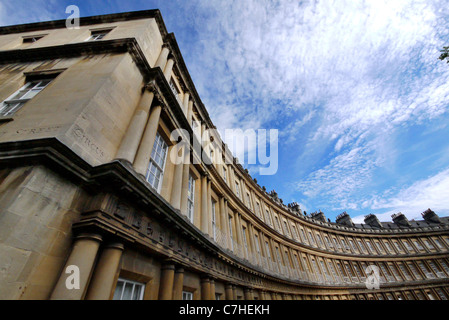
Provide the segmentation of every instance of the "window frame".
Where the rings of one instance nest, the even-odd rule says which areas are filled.
[[[111,27],[113,28],[97,29],[90,30],[90,36],[85,40],[86,42],[93,41],[100,41],[102,40],[112,32],[115,27]]]
[[[48,35],[46,34],[34,34],[36,35],[24,36],[22,38],[22,43],[25,44],[32,44],[39,41],[40,40],[46,36]]]
[[[161,190],[165,173],[166,166],[169,146],[168,145],[165,141],[162,136],[159,132],[158,133],[157,131],[155,140],[151,154],[150,161],[148,165],[147,173],[145,178],[148,183],[160,194]],[[159,141],[162,141],[164,145],[162,146],[165,153],[163,161],[163,167],[161,168],[159,164],[153,159],[153,155],[157,149],[154,148],[156,148]],[[157,169],[155,170],[160,170],[161,173],[158,186],[157,185],[157,189],[149,180],[150,175],[152,166],[153,166]],[[156,177],[155,175],[155,179],[156,181]]]
[[[193,301],[193,292],[185,291],[183,291],[182,294],[182,300],[185,301]],[[184,299],[187,297],[192,298],[190,299]]]
[[[213,199],[211,199],[211,217],[212,223],[213,237],[214,241],[217,241],[217,229],[216,212],[216,207],[217,201],[216,201]]]
[[[32,100],[37,96],[54,81],[57,75],[58,74],[50,76],[43,76],[36,79],[27,79],[25,84],[6,99],[0,104],[0,118],[5,118],[12,117],[19,111],[23,108],[26,103]],[[13,106],[6,112],[3,110],[7,109],[11,104]],[[48,82],[44,86],[40,85],[44,82]],[[36,94],[31,94],[34,92]]]
[[[144,297],[144,293],[145,291],[146,285],[143,283],[138,282],[122,278],[118,278],[116,286],[113,297],[113,301],[114,299],[119,282],[123,282],[122,293],[121,291],[120,299],[114,301],[142,301]],[[133,300],[123,300],[123,296],[125,288],[127,283],[132,284],[133,286],[131,293],[131,297],[133,296],[136,286],[140,286],[141,290],[139,298],[137,300],[131,299]]]
[[[190,222],[194,224],[195,208],[195,193],[196,181],[192,173],[189,173],[188,193],[187,194],[187,216]]]

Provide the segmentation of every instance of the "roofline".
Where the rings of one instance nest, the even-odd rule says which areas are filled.
[[[84,17],[80,17],[80,25],[91,25],[117,22],[152,18],[156,19],[159,28],[162,36],[164,39],[168,34],[166,27],[159,9],[154,9],[150,10],[146,10],[100,15]],[[0,35],[29,32],[52,29],[66,28],[66,18],[61,20],[48,21],[23,24],[6,26],[0,27]]]

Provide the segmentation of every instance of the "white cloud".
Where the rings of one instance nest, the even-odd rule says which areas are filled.
[[[366,205],[375,210],[381,210],[386,209],[386,212],[378,215],[379,220],[384,221],[391,221],[391,215],[400,212],[404,213],[409,219],[421,219],[421,213],[430,208],[437,213],[445,215],[449,214],[449,169],[440,172],[433,176],[416,182],[412,185],[403,189],[391,196],[387,195],[391,191],[386,191],[384,196],[376,197],[366,200]],[[363,222],[363,216],[353,218],[354,222]]]
[[[280,166],[279,171],[288,171],[288,186],[295,180],[297,190],[308,196],[304,201],[310,208],[315,199],[319,199],[335,208],[367,208],[374,203],[359,195],[361,190],[370,186],[377,168],[388,166],[399,153],[390,136],[406,127],[440,117],[448,112],[449,90],[449,67],[437,60],[440,48],[445,45],[449,35],[448,13],[447,4],[441,0],[372,0],[360,1],[344,0],[298,1],[294,0],[272,1],[267,0],[225,1],[214,0],[204,1],[178,2],[183,11],[163,12],[165,20],[175,21],[183,32],[195,35],[182,52],[199,93],[219,130],[238,128],[244,129],[281,128],[280,143],[284,145],[295,144],[301,138],[301,145],[288,156],[298,158],[297,162],[307,169],[299,177],[294,168]],[[65,13],[54,11],[57,1],[27,1],[27,9],[16,11],[16,1],[4,0],[0,4],[0,23],[18,23],[52,19]],[[118,6],[120,2],[110,2]]]
[[[341,150],[343,142],[348,142],[374,124],[402,122],[410,119],[411,115],[417,118],[440,114],[445,109],[441,101],[447,101],[449,72],[440,67],[438,76],[413,79],[404,85],[397,75],[408,71],[414,56],[420,56],[421,62],[437,64],[435,56],[443,42],[436,37],[441,31],[438,27],[437,9],[441,2],[405,1],[312,1],[299,4],[295,1],[250,1],[225,2],[211,1],[202,9],[209,13],[209,19],[197,21],[197,27],[208,31],[202,33],[199,29],[200,42],[193,54],[201,54],[202,71],[196,69],[203,97],[219,128],[225,128],[229,123],[218,115],[223,111],[222,105],[232,106],[234,124],[245,124],[256,115],[260,123],[270,123],[273,119],[285,116],[285,108],[305,111],[305,108],[319,108],[308,112],[320,111],[321,125],[315,139],[329,139],[330,133],[339,137],[346,135],[351,138],[342,139],[336,150]],[[404,98],[402,92],[406,90],[415,92]],[[425,50],[420,46],[426,44]]]
[[[298,163],[313,170],[301,177],[290,174],[290,182],[296,180],[297,190],[312,199],[323,199],[335,209],[361,209],[362,205],[360,191],[370,187],[377,168],[389,165],[398,154],[390,136],[405,127],[435,119],[448,111],[449,91],[449,68],[436,59],[449,34],[445,1],[376,0],[370,1],[255,1],[211,1],[201,5],[202,15],[197,15],[195,22],[199,40],[188,55],[201,57],[195,71],[196,83],[214,122],[221,129],[240,127],[244,128],[282,125],[280,144],[293,144],[300,138],[304,143],[297,151]],[[326,163],[314,166],[324,155],[328,159]],[[280,167],[279,171],[292,169]]]

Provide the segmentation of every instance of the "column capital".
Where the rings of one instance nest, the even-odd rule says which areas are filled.
[[[81,233],[75,237],[76,240],[80,240],[85,239],[94,240],[100,242],[104,241],[103,240],[102,236],[98,234],[90,233]]]
[[[155,80],[150,80],[149,82],[145,84],[142,88],[142,93],[145,93],[143,92],[148,91],[152,93],[156,93],[158,92],[157,87]]]
[[[172,260],[164,260],[161,265],[161,270],[175,270],[176,268],[176,263]]]
[[[159,88],[155,80],[151,80],[142,87],[142,94],[146,92],[152,93],[157,101],[156,105],[162,108],[163,111],[166,111],[167,107],[165,103],[164,102],[163,96],[159,89]]]
[[[124,251],[125,247],[123,243],[119,242],[111,242],[107,244],[106,243],[106,248],[111,248],[119,250]]]
[[[180,274],[178,273],[184,273],[185,271],[184,267],[176,267],[175,272],[176,273]]]
[[[208,274],[203,274],[199,277],[201,278],[201,282],[210,282],[211,280],[211,276]]]
[[[172,49],[170,43],[166,42],[164,42],[162,46],[162,49],[169,49],[167,50],[172,51]]]

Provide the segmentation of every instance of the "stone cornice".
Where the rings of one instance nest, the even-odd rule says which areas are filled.
[[[4,167],[26,166],[31,164],[38,165],[44,165],[75,182],[86,190],[93,193],[118,192],[129,201],[143,210],[151,210],[160,220],[176,229],[181,230],[183,235],[193,240],[196,246],[208,254],[249,275],[253,275],[265,281],[273,281],[282,285],[299,285],[312,288],[332,288],[357,287],[359,284],[335,285],[316,284],[301,280],[284,279],[281,274],[274,276],[266,273],[261,269],[242,260],[227,250],[222,249],[198,229],[179,214],[159,195],[150,189],[140,176],[125,162],[117,161],[96,167],[91,166],[56,138],[18,142],[0,143],[0,165]],[[135,237],[116,229],[100,220],[95,218],[82,220],[73,227],[83,232],[100,228],[106,232],[105,237],[109,233],[122,240],[134,243]],[[397,259],[390,257],[389,261]],[[178,260],[181,264],[186,261]],[[379,261],[384,260],[379,257]]]
[[[156,10],[148,10],[128,12],[95,16],[85,17],[80,17],[80,26],[93,25],[126,21],[154,18],[158,25],[160,33],[164,38],[168,33],[166,27],[159,10],[155,9]],[[16,33],[33,32],[54,29],[66,28],[66,19],[60,20],[40,22],[25,24],[0,27],[0,35],[3,35]]]
[[[157,208],[157,216],[167,224],[182,231],[185,236],[194,239],[196,245],[209,254],[229,263],[236,268],[250,274],[254,274],[261,278],[288,284],[293,284],[288,280],[271,276],[245,262],[227,250],[225,251],[211,240],[210,238],[184,218],[164,199],[152,190],[142,177],[138,175],[128,163],[118,160],[94,168],[56,138],[50,138],[37,140],[0,143],[0,167],[13,167],[33,165],[44,165],[72,181],[84,189],[93,193],[112,191],[118,192],[136,205],[151,211]],[[77,228],[85,227],[81,230],[96,230],[103,224],[94,219],[83,221],[76,225]],[[122,240],[134,241],[132,237],[122,234]],[[102,229],[107,230],[104,224]]]
[[[174,34],[171,33],[166,36],[166,39],[170,48],[176,63],[176,67],[180,70],[181,76],[186,84],[186,86],[191,95],[191,98],[195,103],[198,109],[199,108],[202,115],[204,117],[208,127],[212,129],[216,128],[210,118],[209,114],[200,97],[198,93],[185,63]]]
[[[0,61],[7,63],[34,61],[40,60],[44,57],[50,58],[74,57],[92,54],[113,53],[129,53],[141,71],[145,81],[151,81],[151,86],[163,104],[170,107],[165,109],[165,113],[175,127],[187,130],[191,136],[192,144],[195,137],[186,117],[160,68],[151,68],[135,38],[116,39],[93,42],[85,42],[67,45],[20,50],[0,51]],[[240,165],[233,165],[241,175],[246,177],[250,184],[257,189],[263,196],[264,201],[274,207],[280,212],[299,223],[328,232],[350,236],[360,235],[373,237],[407,236],[419,235],[423,233],[430,234],[436,234],[447,231],[449,226],[445,225],[445,228],[437,230],[433,228],[426,230],[420,230],[416,228],[390,230],[386,229],[360,229],[319,222],[309,218],[295,215],[276,202],[253,181]],[[212,168],[217,182],[221,180],[221,185],[239,207],[251,217],[255,217],[263,223],[251,210],[247,209],[243,202],[235,196],[233,192],[224,182],[219,174]],[[297,247],[298,243],[265,224],[268,229],[276,236]],[[201,164],[201,172],[208,172]]]
[[[154,80],[157,86],[165,106],[170,105],[170,108],[166,108],[167,113],[175,126],[186,130],[194,137],[189,123],[170,88],[160,68],[151,68],[135,38],[127,38],[123,39],[95,41],[47,47],[18,50],[0,51],[0,62],[7,63],[25,62],[42,60],[42,58],[51,59],[74,57],[93,54],[116,53],[129,53],[141,71],[146,81]],[[330,223],[320,223],[306,217],[295,215],[283,206],[275,201],[255,183],[249,174],[242,167],[235,162],[234,167],[239,174],[246,178],[247,182],[263,196],[263,200],[285,215],[310,227],[314,227],[322,230],[349,235],[357,234],[378,236],[413,235],[423,232],[432,232],[447,231],[448,225],[439,230],[432,227],[416,228],[380,229],[366,229],[352,228]],[[209,117],[206,109],[200,99],[181,54],[174,35],[167,32],[159,10],[150,10],[81,18],[81,24],[87,25],[130,20],[135,19],[156,18],[162,35],[166,40],[168,45],[174,53],[174,58],[192,97],[205,115],[209,127],[213,128],[214,126]],[[4,27],[0,27],[0,34],[6,34],[58,28],[65,28],[65,20],[44,22]]]

